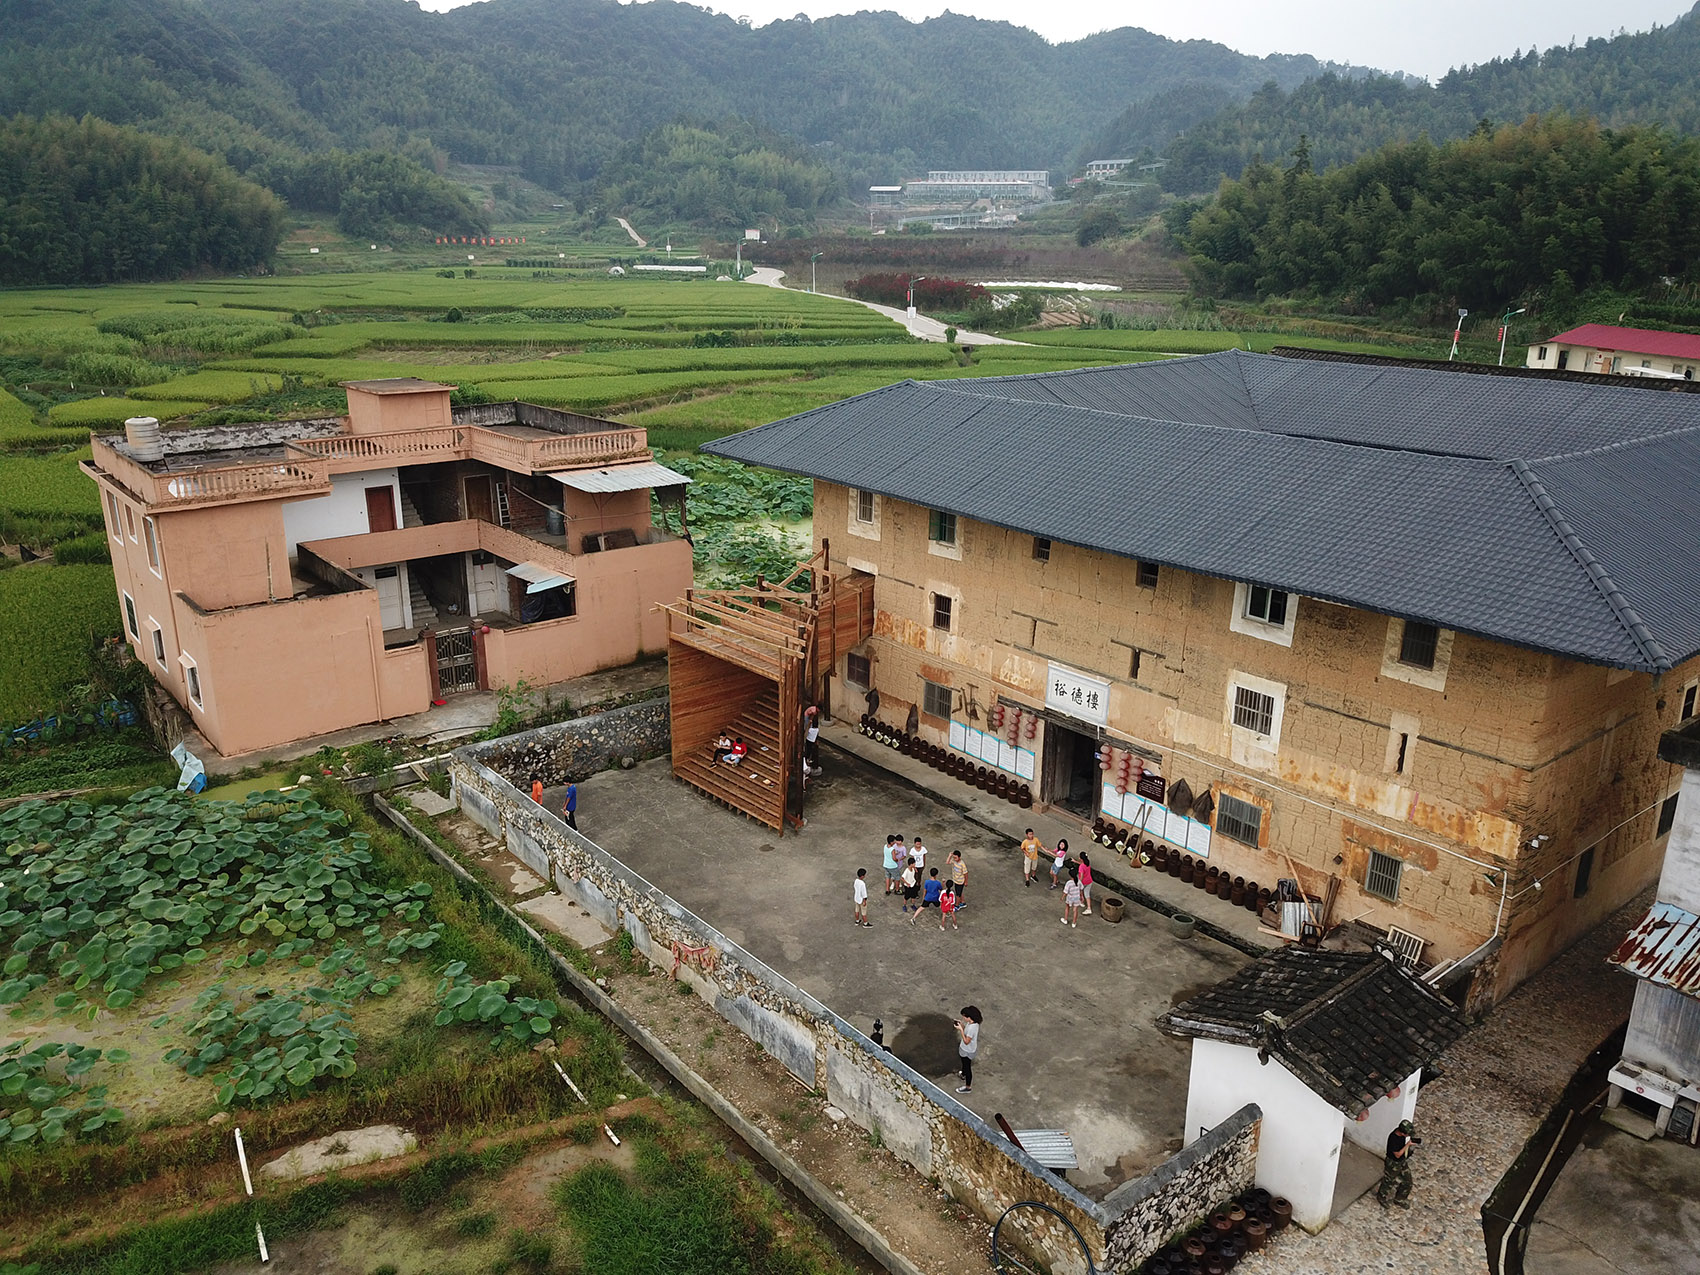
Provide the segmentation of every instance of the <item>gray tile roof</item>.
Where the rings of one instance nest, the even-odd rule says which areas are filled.
[[[1264,1049],[1326,1101],[1353,1119],[1462,1036],[1467,1024],[1458,1008],[1379,953],[1314,951],[1288,947],[1260,958],[1201,995],[1174,1007],[1156,1021],[1171,1034],[1212,1039]]]
[[[1605,380],[1595,384],[1455,375],[1436,370],[1308,361],[1231,351],[1203,357],[1043,374],[938,383],[904,382],[706,444],[704,451],[878,493],[1058,541],[1408,618],[1593,663],[1658,673],[1700,652],[1700,395],[1663,394]]]

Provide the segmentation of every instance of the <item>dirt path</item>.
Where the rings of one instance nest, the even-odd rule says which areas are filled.
[[[982,1275],[989,1261],[990,1228],[848,1120],[834,1121],[828,1114],[825,1095],[807,1090],[781,1065],[663,972],[644,967],[645,972],[617,973],[607,979],[609,993],[761,1130],[874,1228],[897,1251],[930,1275]],[[465,861],[487,881],[506,883],[519,864],[458,813],[438,820],[438,831],[460,848]],[[533,924],[549,925],[546,917],[532,912]]]
[[[901,325],[913,336],[933,342],[945,343],[947,324],[918,312],[912,324],[903,309],[828,293],[817,295],[829,296],[871,309]],[[961,330],[957,332],[957,343],[968,345],[1024,345],[1028,343],[992,335]],[[754,267],[745,282],[783,289],[784,271],[769,267]]]
[[[628,234],[638,247],[643,248],[648,246],[648,241],[642,237],[624,217],[615,217],[616,221]]]

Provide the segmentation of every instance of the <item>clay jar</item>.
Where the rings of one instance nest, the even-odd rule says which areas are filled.
[[[1181,877],[1183,864],[1181,854],[1170,852],[1167,858],[1167,873],[1172,877]]]
[[[1270,1211],[1274,1214],[1274,1232],[1278,1233],[1286,1228],[1291,1221],[1292,1207],[1289,1201],[1283,1197],[1272,1197],[1269,1204]]]
[[[1192,884],[1195,877],[1195,861],[1192,856],[1188,855],[1182,857],[1178,874],[1183,883]]]
[[[1249,1251],[1256,1251],[1262,1247],[1268,1236],[1268,1226],[1254,1217],[1246,1219],[1242,1231],[1246,1239]]]

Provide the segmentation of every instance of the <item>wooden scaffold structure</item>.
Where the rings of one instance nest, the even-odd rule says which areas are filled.
[[[783,834],[785,826],[801,826],[804,795],[804,711],[824,697],[825,683],[841,653],[873,631],[872,578],[857,574],[855,585],[839,580],[828,568],[828,545],[824,540],[818,551],[777,584],[760,579],[752,589],[690,590],[678,602],[662,607],[670,614],[669,677],[672,761],[675,775],[714,799]],[[749,751],[735,767],[717,760],[715,742],[724,733],[743,741]]]

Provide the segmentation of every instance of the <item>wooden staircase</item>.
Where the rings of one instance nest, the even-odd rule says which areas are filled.
[[[701,747],[675,759],[675,774],[710,797],[758,822],[782,831],[784,816],[786,769],[781,763],[778,689],[769,687],[728,724],[728,734],[743,739],[750,752],[736,767],[715,761],[711,741]]]

